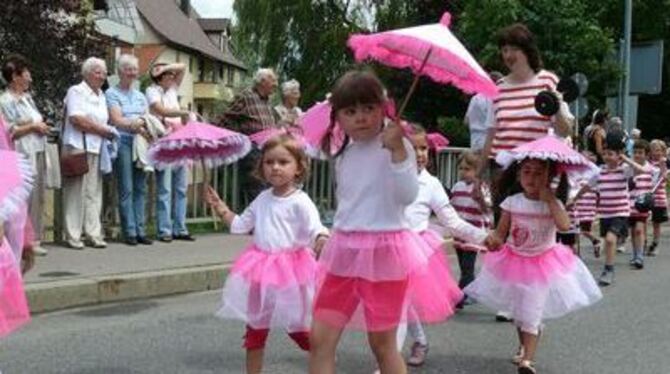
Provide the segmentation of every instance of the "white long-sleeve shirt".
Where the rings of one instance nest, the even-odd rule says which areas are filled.
[[[439,222],[452,236],[456,236],[468,242],[481,243],[485,240],[487,234],[486,230],[475,227],[459,217],[452,205],[442,185],[439,180],[424,169],[420,172],[418,177],[419,189],[418,195],[415,201],[406,208],[406,215],[412,230],[418,232],[428,229],[431,215],[434,211],[437,217]]]
[[[259,194],[241,215],[235,217],[230,227],[231,234],[247,234],[253,230],[253,241],[260,249],[270,252],[280,252],[284,250],[299,247],[312,247],[316,238],[319,234],[328,232],[327,228],[322,225],[317,208],[307,194],[301,190],[297,190],[293,193],[284,197],[275,196],[270,188]]]
[[[350,231],[391,231],[410,228],[404,209],[416,199],[418,192],[418,176],[415,153],[411,143],[406,139],[402,139],[408,156],[404,161],[392,164],[390,151],[382,147],[382,138],[380,134],[368,142],[352,142],[337,159],[335,164],[336,180],[336,194],[338,206],[334,219],[334,226],[337,230]]]

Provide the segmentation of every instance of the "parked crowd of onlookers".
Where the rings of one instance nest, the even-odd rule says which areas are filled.
[[[0,130],[6,132],[16,150],[26,155],[32,163],[36,177],[28,208],[35,236],[34,253],[44,256],[47,252],[40,244],[44,234],[43,220],[46,188],[63,188],[63,225],[65,244],[74,249],[82,249],[87,245],[97,248],[106,247],[102,224],[103,176],[114,172],[118,199],[118,209],[123,240],[127,245],[150,245],[153,241],[147,232],[145,212],[148,173],[155,172],[156,190],[155,213],[156,239],[164,243],[174,240],[194,241],[186,225],[188,171],[185,166],[154,170],[146,158],[147,149],[152,142],[181,128],[195,116],[180,105],[178,92],[187,67],[180,63],[154,63],[148,71],[152,82],[142,93],[138,80],[140,72],[137,57],[123,53],[116,62],[118,83],[105,89],[108,73],[105,61],[95,57],[86,58],[81,67],[81,81],[68,89],[64,99],[63,123],[49,123],[31,96],[32,79],[29,62],[22,56],[12,55],[3,62],[2,73],[7,87],[0,97],[0,119],[4,124]],[[297,104],[300,98],[300,84],[292,79],[281,86],[282,103],[273,108],[269,98],[278,87],[277,77],[271,69],[259,69],[254,76],[253,85],[236,95],[228,110],[221,115],[219,124],[247,134],[275,126],[295,126],[301,111]],[[246,175],[252,170],[256,155],[252,154],[240,162],[242,201],[250,201],[261,188],[257,181]]]

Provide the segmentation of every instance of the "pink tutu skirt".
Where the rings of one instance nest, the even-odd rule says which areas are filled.
[[[0,250],[0,337],[4,337],[28,322],[30,319],[30,315],[19,267],[15,257],[7,241],[3,240]]]
[[[264,329],[281,328],[289,332],[308,331],[311,324],[311,313],[313,302],[317,264],[311,249],[307,248],[294,248],[273,252],[265,251],[252,244],[237,258],[228,276],[223,290],[222,305],[217,315],[221,317],[241,320],[254,329]]]
[[[336,328],[349,328],[367,331],[386,331],[396,328],[400,322],[441,322],[454,313],[454,305],[463,297],[451,276],[442,247],[442,240],[435,234],[425,233],[425,238],[408,230],[388,232],[351,232],[335,231],[325,248],[319,262],[319,275],[317,297],[315,304],[314,318]]]
[[[575,256],[570,248],[558,243],[537,256],[525,256],[517,253],[506,243],[500,251],[488,253],[484,256],[483,267],[475,280],[464,289],[465,293],[485,305],[495,310],[508,312],[522,330],[531,333],[537,333],[545,319],[557,318],[571,312],[593,304],[602,298],[601,292],[590,272],[579,258]]]

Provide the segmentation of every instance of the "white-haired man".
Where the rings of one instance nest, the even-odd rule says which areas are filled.
[[[276,122],[273,109],[270,103],[270,97],[277,87],[278,82],[276,75],[272,69],[262,68],[255,73],[253,86],[240,92],[234,99],[230,107],[223,115],[221,119],[222,125],[248,135],[272,127],[276,126]]]
[[[262,68],[255,73],[253,86],[240,92],[234,99],[230,107],[222,116],[219,123],[223,126],[248,135],[273,127],[277,125],[274,111],[269,99],[271,95],[276,89],[278,84],[276,75],[272,69]],[[248,205],[264,188],[263,184],[252,175],[260,153],[254,150],[239,162],[240,188],[240,197],[243,204]]]

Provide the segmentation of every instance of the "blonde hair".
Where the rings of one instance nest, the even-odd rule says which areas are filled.
[[[661,149],[664,154],[667,153],[667,146],[665,142],[659,139],[655,139],[650,142],[650,149],[655,148],[657,147]]]
[[[265,156],[267,152],[277,147],[284,147],[294,158],[298,166],[298,175],[296,175],[295,180],[296,184],[300,184],[305,182],[309,174],[310,166],[310,161],[304,150],[304,148],[296,138],[289,134],[282,134],[271,138],[264,143],[261,152],[261,156],[259,159],[254,172],[254,176],[266,184],[267,180],[263,172],[263,165]]]
[[[459,165],[463,164],[471,167],[476,169],[478,166],[480,157],[479,156],[478,152],[468,150],[461,153],[461,154],[458,159],[458,165]]]

